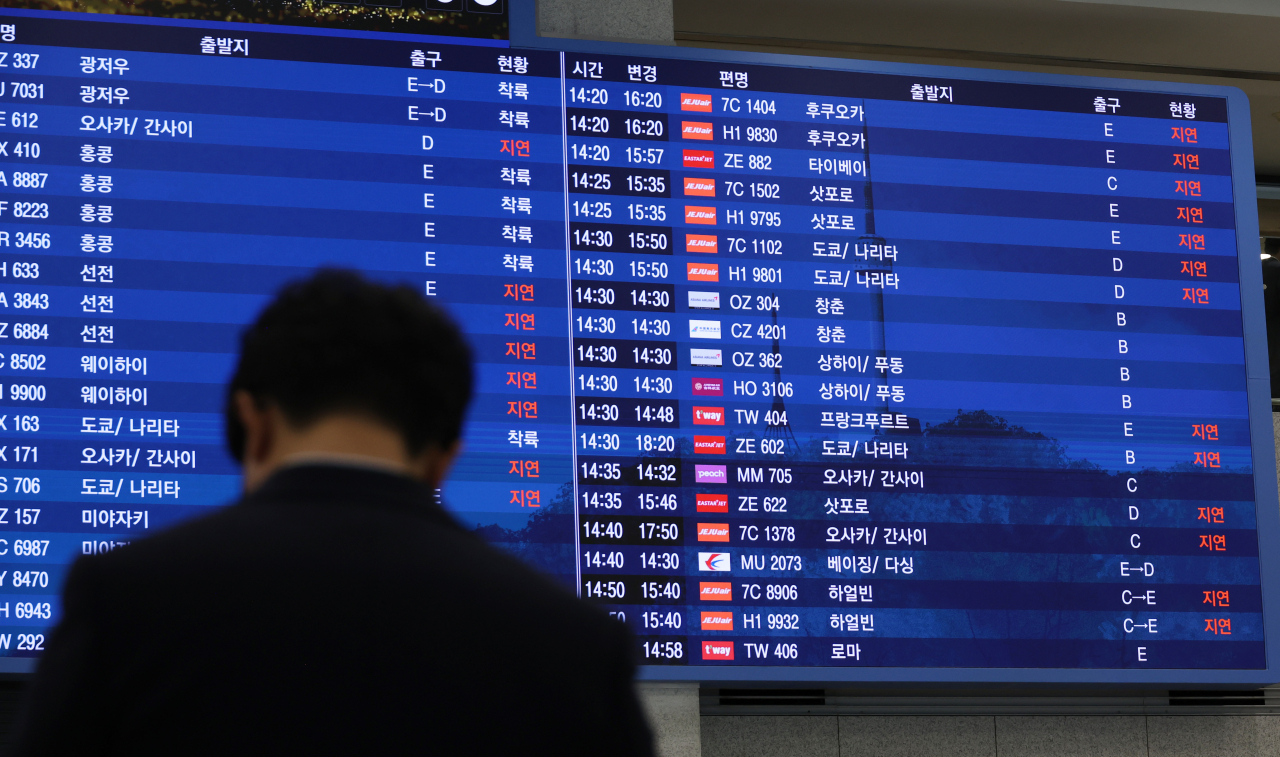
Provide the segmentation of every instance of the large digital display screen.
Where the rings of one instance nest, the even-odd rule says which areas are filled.
[[[551,575],[632,627],[646,677],[698,680],[1014,680],[1271,682],[1263,599],[1275,597],[1275,563],[1261,546],[1279,536],[1267,388],[1246,102],[1232,89],[876,64],[785,65],[789,59],[626,47],[561,50],[121,21],[0,10],[0,329],[0,665],[29,671],[59,616],[57,593],[69,565],[235,500],[241,481],[223,445],[221,410],[240,331],[282,284],[322,265],[353,267],[378,280],[407,282],[448,309],[467,333],[478,363],[478,392],[468,420],[465,453],[440,496],[461,523]]]

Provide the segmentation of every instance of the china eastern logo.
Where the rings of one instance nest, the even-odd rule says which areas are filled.
[[[725,523],[697,523],[697,529],[698,541],[703,542],[723,542],[727,543],[730,539],[729,524]]]
[[[715,169],[714,151],[706,150],[699,150],[685,149],[682,151],[683,165],[686,168],[696,168]]]
[[[729,631],[733,630],[733,616],[732,612],[711,611],[701,611],[701,630],[724,631]]]
[[[722,455],[726,454],[726,444],[725,437],[721,436],[706,436],[694,435],[694,452],[697,454],[713,454]]]
[[[681,93],[681,111],[712,112],[712,96],[708,94]]]
[[[693,423],[696,425],[725,425],[725,412],[723,407],[715,407],[693,406]]]
[[[734,643],[731,641],[703,641],[702,646],[703,653],[702,660],[723,660],[730,661],[734,660]]]
[[[682,138],[686,139],[705,140],[709,141],[713,139],[713,125],[708,122],[697,122],[681,121],[681,130]]]
[[[731,582],[699,582],[699,598],[703,601],[732,601],[732,586]]]
[[[698,552],[698,558],[699,570],[705,572],[729,572],[731,567],[731,557],[729,553],[715,552]]]

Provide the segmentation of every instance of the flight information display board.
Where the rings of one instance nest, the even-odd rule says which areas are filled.
[[[76,556],[108,551],[237,498],[239,471],[223,449],[221,410],[240,330],[284,283],[322,265],[353,267],[376,279],[407,282],[448,309],[468,334],[479,365],[464,454],[441,498],[463,524],[556,577],[633,628],[647,676],[699,680],[896,680],[915,668],[924,680],[1269,681],[1263,601],[1270,563],[1259,538],[1279,535],[1269,429],[1250,422],[1250,381],[1266,387],[1266,358],[1245,360],[1262,322],[1260,277],[1250,227],[1249,148],[1243,97],[1229,90],[892,66],[871,71],[775,65],[705,52],[658,58],[622,45],[586,52],[150,23],[107,22],[73,14],[0,13],[0,319],[0,664],[28,671],[58,618],[57,590]]]

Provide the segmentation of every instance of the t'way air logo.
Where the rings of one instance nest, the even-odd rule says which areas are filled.
[[[704,641],[702,645],[703,652],[702,659],[707,660],[734,660],[734,642],[730,641]]]
[[[693,422],[697,425],[725,425],[725,413],[723,407],[698,406],[693,406]]]

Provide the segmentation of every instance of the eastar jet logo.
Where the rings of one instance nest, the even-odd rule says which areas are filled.
[[[718,631],[722,630],[729,631],[733,630],[733,616],[732,612],[707,611],[701,612],[701,630],[707,630]]]
[[[697,425],[724,425],[724,421],[725,415],[723,407],[713,407],[693,406],[693,422]]]
[[[710,225],[716,225],[716,207],[692,206],[685,206],[685,222],[689,224]]]
[[[715,169],[714,151],[685,149],[683,152],[683,166],[686,168],[696,168]]]
[[[698,196],[715,197],[715,179],[705,178],[685,177],[684,182],[684,194],[688,196]]]
[[[731,641],[704,641],[702,645],[703,652],[702,657],[705,660],[726,660],[730,661],[734,660],[734,643]]]
[[[694,436],[694,452],[697,454],[715,454],[722,455],[726,454],[726,446],[725,437],[721,436]]]
[[[723,380],[716,378],[694,378],[692,381],[692,391],[694,395],[701,396],[723,396]]]
[[[696,496],[696,506],[697,512],[718,513],[728,513],[728,494],[716,494],[698,493]]]
[[[729,542],[729,524],[725,523],[697,523],[698,542]]]
[[[697,281],[718,282],[718,264],[710,263],[687,263],[687,279],[691,281]]]
[[[681,111],[712,112],[712,96],[707,94],[703,94],[681,93]]]
[[[699,570],[706,572],[729,572],[731,565],[731,557],[729,553],[717,552],[699,552],[698,556]]]
[[[682,138],[686,139],[705,140],[709,141],[713,139],[713,127],[711,123],[707,122],[695,122],[681,121],[681,128]]]
[[[727,470],[727,466],[723,465],[695,465],[695,484],[728,484]]]
[[[701,601],[732,601],[732,590],[730,582],[699,582],[699,596]]]
[[[713,253],[718,253],[718,236],[712,235],[686,234],[686,252]]]

